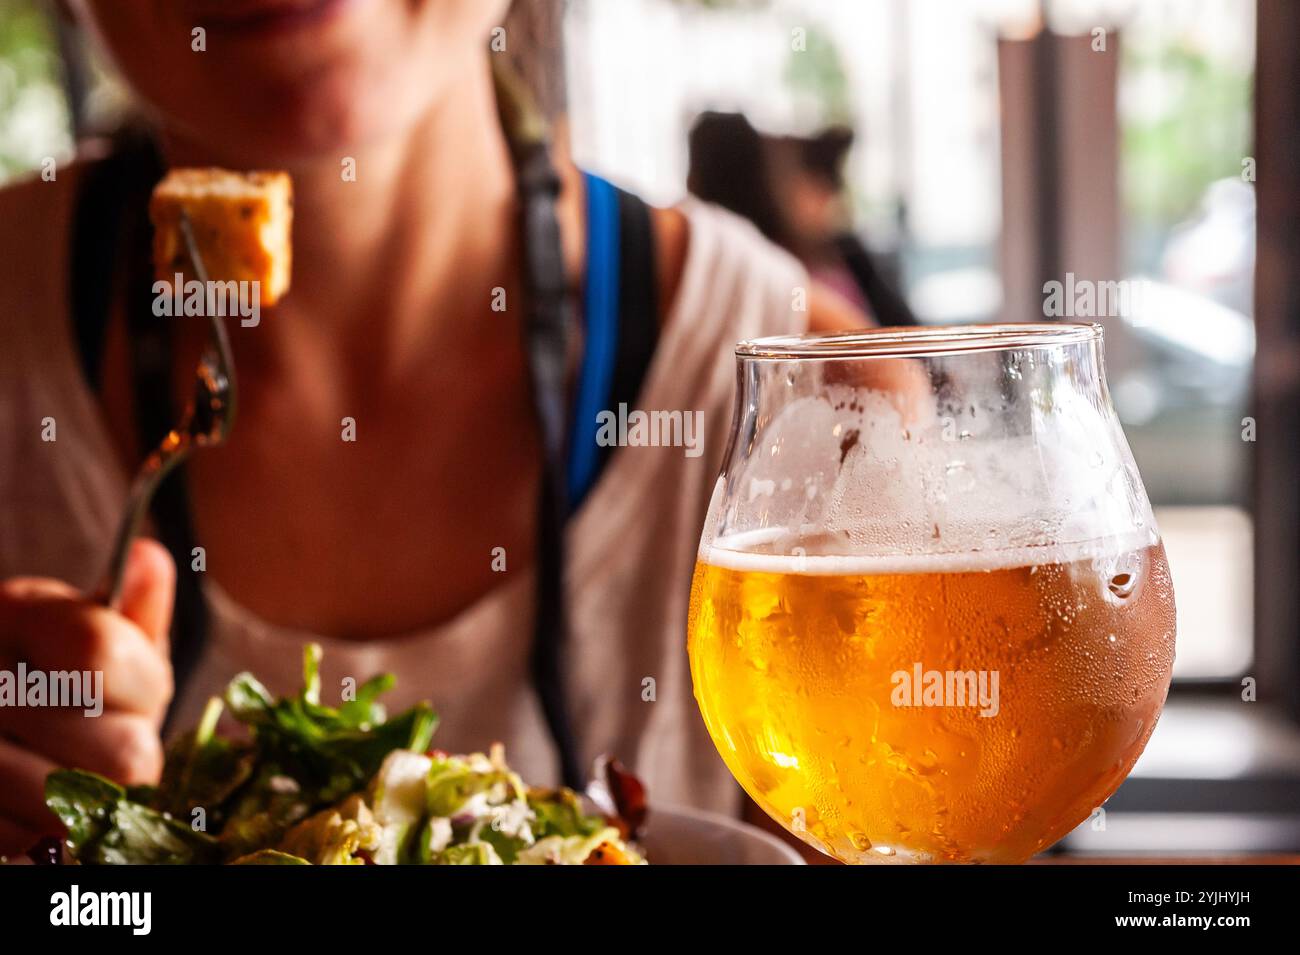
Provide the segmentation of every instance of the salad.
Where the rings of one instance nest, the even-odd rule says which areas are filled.
[[[592,792],[606,801],[606,815],[587,811],[574,790],[529,788],[507,765],[500,744],[486,754],[452,755],[430,748],[438,717],[426,702],[388,719],[378,697],[395,684],[392,675],[377,676],[357,688],[337,709],[320,703],[319,646],[309,645],[304,656],[304,687],[298,695],[275,700],[251,674],[237,675],[220,698],[211,699],[198,726],[170,746],[158,786],[127,788],[85,770],[57,770],[46,778],[46,803],[68,829],[64,845],[71,862],[83,864],[422,864],[427,865],[644,864],[633,840],[645,813],[640,783],[611,763],[603,767],[607,777]],[[246,740],[216,735],[217,722],[226,709],[249,730]]]

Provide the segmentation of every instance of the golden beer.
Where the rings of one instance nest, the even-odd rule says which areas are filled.
[[[985,554],[888,557],[770,555],[728,549],[725,540],[705,550],[695,572],[690,606],[689,650],[696,697],[711,736],[732,773],[762,808],[801,838],[843,861],[1021,862],[1060,839],[1104,802],[1127,775],[1154,728],[1170,682],[1175,630],[1173,592],[1160,543],[1103,542]]]

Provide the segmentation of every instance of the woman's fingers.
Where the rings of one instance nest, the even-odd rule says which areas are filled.
[[[7,864],[30,864],[30,860],[25,854],[40,840],[40,834],[0,817],[0,860]]]
[[[4,780],[4,785],[0,787],[0,819],[12,825],[41,834],[52,834],[59,831],[58,820],[44,805],[44,785],[46,776],[57,767],[54,763],[10,740],[0,738],[0,779]]]
[[[92,698],[86,707],[128,711],[160,720],[172,695],[171,666],[158,645],[141,628],[121,614],[51,590],[27,586],[24,581],[17,589],[8,582],[0,587],[0,660],[10,667],[24,661],[28,673],[38,673],[50,685],[52,674],[72,674],[78,678],[82,696]]]
[[[77,599],[82,596],[78,590],[65,582],[50,578],[23,576],[16,576],[0,582],[0,600],[43,599]]]
[[[0,666],[11,674],[7,694],[13,695],[0,710],[0,843],[8,850],[31,835],[59,832],[58,820],[44,806],[45,777],[59,765],[88,769],[125,784],[156,783],[164,757],[157,730],[173,691],[166,637],[171,615],[175,576],[170,557],[158,544],[142,541],[133,545],[124,582],[121,612],[103,607],[61,581],[37,578],[15,578],[0,583]]]
[[[168,637],[173,607],[176,577],[176,569],[170,553],[158,542],[150,539],[138,539],[132,543],[123,583],[120,612],[138,626],[164,655],[168,652]]]
[[[124,785],[157,783],[163,765],[163,748],[156,726],[149,718],[107,711],[100,717],[87,717],[77,710],[0,709],[0,730],[13,742],[59,765],[95,772]]]

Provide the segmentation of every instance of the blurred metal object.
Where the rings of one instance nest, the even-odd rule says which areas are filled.
[[[119,605],[128,553],[161,481],[196,448],[215,446],[223,442],[232,428],[236,409],[236,383],[229,339],[223,323],[210,309],[205,309],[209,327],[209,339],[198,363],[193,397],[182,418],[145,460],[135,477],[115,539],[104,584],[99,590],[99,599],[104,605],[115,608]],[[189,217],[182,210],[180,226],[195,277],[207,290],[208,274],[197,245]]]

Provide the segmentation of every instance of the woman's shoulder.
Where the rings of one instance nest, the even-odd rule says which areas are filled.
[[[84,167],[69,164],[44,177],[39,174],[0,187],[0,368],[0,442],[21,468],[0,468],[0,519],[9,531],[0,542],[0,577],[22,572],[50,575],[82,584],[93,580],[113,526],[122,491],[116,470],[102,464],[113,460],[113,449],[100,422],[94,398],[82,379],[68,308],[70,226]]]
[[[679,207],[665,207],[651,206],[650,210],[655,252],[656,287],[660,304],[660,322],[665,322],[671,314],[671,306],[679,287],[689,243],[689,224],[685,214]]]
[[[716,324],[721,335],[735,334],[739,337],[859,328],[869,324],[868,317],[842,297],[812,278],[796,258],[766,238],[751,222],[716,205],[689,198],[674,207],[652,207],[657,263],[657,278],[665,326],[687,321],[695,326]]]
[[[0,186],[0,223],[0,247],[10,253],[30,248],[34,233],[66,228],[78,188],[89,162],[79,159],[63,164],[49,164]]]
[[[83,163],[73,163],[66,166],[53,167],[0,187],[0,260],[5,263],[5,280],[0,283],[0,322],[8,333],[15,331],[15,324],[48,321],[52,316],[64,314],[70,225]]]

